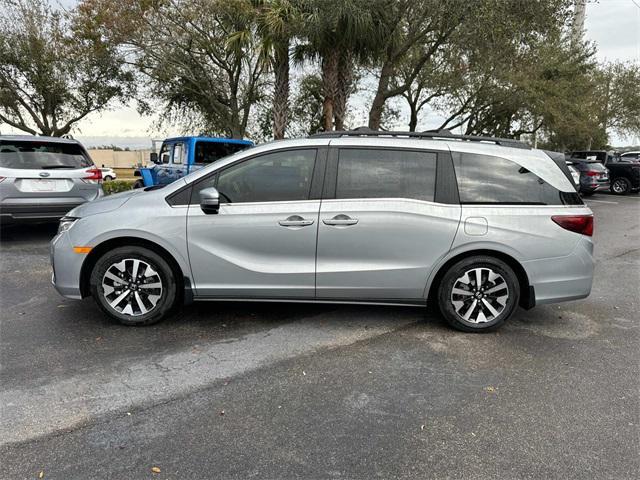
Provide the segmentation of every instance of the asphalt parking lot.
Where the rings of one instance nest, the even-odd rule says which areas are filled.
[[[498,333],[478,335],[453,332],[434,314],[410,308],[258,304],[198,304],[185,308],[177,318],[146,328],[124,328],[108,321],[90,300],[78,302],[63,299],[51,288],[48,245],[56,226],[3,227],[0,246],[0,408],[0,479],[48,479],[127,478],[323,478],[356,479],[385,478],[639,478],[640,467],[640,196],[618,197],[598,194],[586,200],[596,215],[596,277],[589,299],[521,311]]]

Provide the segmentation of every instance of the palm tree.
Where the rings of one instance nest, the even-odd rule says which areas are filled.
[[[323,127],[325,131],[343,128],[347,100],[351,90],[355,62],[368,57],[374,51],[379,40],[378,36],[379,8],[386,3],[382,0],[300,0],[302,15],[302,44],[297,47],[297,59],[308,58],[320,61],[323,90]]]
[[[300,21],[299,1],[293,0],[252,0],[257,11],[257,30],[261,38],[264,54],[269,60],[270,65],[274,73],[274,90],[272,110],[273,114],[273,133],[275,140],[284,138],[288,120],[290,88],[289,84],[290,70],[290,57],[289,52],[291,40],[297,33]]]

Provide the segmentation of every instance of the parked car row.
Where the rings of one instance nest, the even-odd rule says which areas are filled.
[[[0,136],[0,221],[5,222],[57,220],[77,205],[99,198],[104,194],[100,183],[117,179],[117,174],[113,169],[104,166],[97,168],[85,149],[78,141],[68,138],[18,136]],[[564,153],[545,151],[581,194],[587,196],[596,192],[609,191],[615,194],[625,195],[640,190],[640,151],[633,151],[620,154],[603,150],[595,151],[576,151]],[[152,167],[137,170],[135,174],[141,178],[136,183],[136,187],[164,186],[184,176],[230,155],[252,147],[253,143],[249,141],[206,137],[175,137],[164,141],[159,154],[151,154]]]
[[[584,195],[591,195],[598,191],[610,191],[615,194],[622,195],[640,191],[640,152],[629,152],[619,155],[606,151],[575,151],[567,153],[567,161],[580,171],[580,184],[579,191]]]
[[[95,166],[83,146],[73,139],[22,136],[0,137],[0,215],[8,221],[62,218],[51,248],[54,287],[64,296],[76,299],[92,296],[105,314],[126,325],[151,324],[169,315],[181,301],[226,299],[416,305],[437,304],[451,327],[476,332],[498,328],[520,307],[583,298],[589,294],[592,280],[593,216],[576,191],[575,173],[562,154],[537,150],[515,140],[453,135],[445,131],[416,133],[361,130],[334,132],[254,147],[247,142],[230,146],[236,152],[221,158],[216,153],[223,144],[193,137],[168,140],[161,153],[160,171],[167,165],[190,166],[190,175],[175,181],[102,198],[101,182],[110,172]],[[608,180],[606,167],[595,161],[602,174],[596,181]],[[208,153],[217,157],[207,163]]]

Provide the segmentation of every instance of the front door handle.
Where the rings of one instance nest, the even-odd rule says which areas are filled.
[[[286,219],[278,221],[279,225],[287,227],[300,226],[308,226],[313,224],[314,220],[305,219],[298,215],[292,215]]]
[[[345,226],[354,225],[358,223],[358,219],[355,219],[343,214],[339,214],[330,219],[324,219],[323,222],[324,224],[334,226]]]

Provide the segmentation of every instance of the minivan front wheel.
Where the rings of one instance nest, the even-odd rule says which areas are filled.
[[[495,330],[513,315],[519,302],[520,288],[517,277],[511,267],[501,260],[493,257],[483,256],[474,256],[462,260],[451,266],[444,276],[439,286],[438,297],[441,312],[447,322],[456,329],[468,332],[484,332]]]
[[[168,314],[176,302],[176,283],[174,275],[168,263],[154,252],[145,248],[136,246],[118,247],[100,257],[94,266],[90,280],[91,293],[100,308],[113,319],[125,325],[148,325],[158,322]]]

